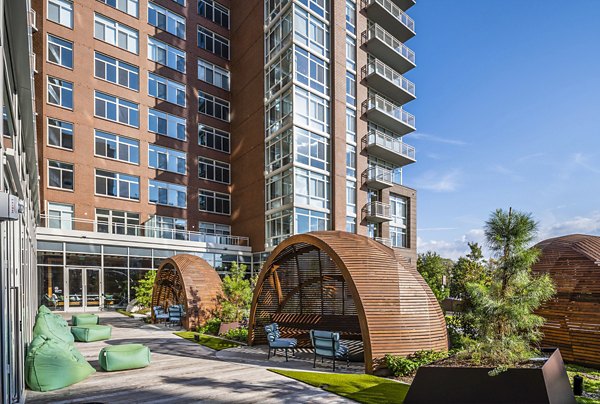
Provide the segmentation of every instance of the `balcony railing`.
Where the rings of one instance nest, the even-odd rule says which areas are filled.
[[[371,202],[366,204],[363,208],[363,213],[364,217],[367,221],[378,222],[391,221],[391,205],[380,202]]]
[[[375,147],[380,148],[385,152],[386,156],[380,156],[393,163],[401,165],[416,161],[416,151],[414,147],[407,144],[397,138],[376,130],[370,130],[363,138],[363,147],[370,149]],[[402,159],[394,158],[394,156],[388,156],[388,151]]]
[[[390,118],[394,121],[399,122],[407,126],[404,128],[395,128],[394,122],[389,122],[389,119],[385,118],[379,122],[384,126],[394,130],[402,135],[415,130],[415,117],[406,111],[401,107],[387,100],[379,95],[374,94],[362,103],[364,115],[374,110],[379,112]]]
[[[399,7],[392,0],[362,0],[362,7],[367,10],[368,17],[371,17],[369,7],[374,6],[373,11],[377,12],[374,16],[379,23],[383,23],[385,18],[386,25],[390,31],[394,27],[400,41],[405,41],[415,35],[415,25],[414,20],[410,17]]]
[[[382,62],[376,59],[370,63],[363,67],[362,71],[363,75],[363,79],[373,74],[377,74],[383,77],[396,86],[404,90],[413,96],[416,96],[415,84]]]
[[[381,189],[387,188],[393,186],[393,174],[392,170],[388,169],[378,166],[374,166],[365,170],[362,175],[364,183],[372,188]]]
[[[362,33],[362,43],[364,44],[374,39],[376,39],[384,43],[398,55],[409,61],[414,67],[416,58],[413,51],[380,26],[375,24]]]
[[[41,220],[40,227],[52,229],[57,229],[65,231],[79,231],[119,235],[166,239],[178,240],[213,244],[249,247],[249,238],[245,237],[226,235],[219,235],[159,227],[155,227],[144,224],[140,225],[135,225],[123,223],[102,221],[97,221],[85,219],[73,219],[50,215],[41,215]]]

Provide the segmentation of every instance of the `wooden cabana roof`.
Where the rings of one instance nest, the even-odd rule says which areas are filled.
[[[328,231],[310,233],[293,236],[283,242],[272,252],[262,269],[254,293],[249,328],[249,343],[263,343],[262,326],[271,321],[287,321],[296,332],[308,333],[308,329],[326,326],[331,331],[340,331],[343,336],[357,334],[363,343],[366,372],[370,373],[384,366],[385,354],[406,355],[422,349],[446,350],[448,346],[446,327],[444,317],[438,302],[426,283],[413,265],[394,250],[367,237],[345,232]],[[286,328],[282,328],[284,336]]]
[[[184,305],[185,315],[182,325],[187,329],[192,329],[202,324],[211,317],[217,306],[217,297],[222,291],[222,282],[216,271],[202,258],[188,254],[179,254],[162,261],[157,273],[153,289],[152,300],[152,306],[161,306],[166,308],[171,305],[180,304]]]
[[[535,274],[549,273],[555,284],[557,294],[536,312],[545,318],[546,322],[542,329],[544,336],[542,342],[543,346],[559,347],[565,360],[600,367],[600,237],[588,235],[575,234],[549,239],[538,243],[536,247],[542,251],[539,261],[531,268]]]

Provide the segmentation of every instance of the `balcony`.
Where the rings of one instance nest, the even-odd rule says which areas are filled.
[[[391,34],[401,42],[405,42],[415,35],[415,25],[413,20],[405,13],[391,0],[362,0],[362,6],[370,20],[375,21],[382,26]]]
[[[403,10],[406,11],[410,8],[416,4],[416,0],[392,0],[394,4]]]
[[[366,169],[362,174],[363,183],[368,187],[375,189],[384,189],[393,186],[393,175],[392,170],[377,166]]]
[[[390,221],[392,220],[391,213],[391,208],[389,204],[385,204],[381,202],[370,202],[365,205],[362,210],[363,218],[368,221],[378,223]]]
[[[83,233],[81,237],[85,237],[85,233],[95,233],[102,236],[113,239],[120,237],[142,237],[147,238],[177,240],[192,242],[205,243],[211,246],[226,246],[249,247],[249,238],[236,236],[209,234],[184,230],[155,227],[151,227],[146,225],[132,225],[124,223],[114,222],[110,223],[103,221],[97,221],[85,219],[75,219],[66,217],[47,215],[41,215],[41,219],[39,227],[48,229],[48,233],[64,234],[67,233]]]
[[[366,85],[389,98],[402,105],[415,99],[415,85],[410,81],[394,70],[379,60],[375,60],[362,68],[362,79]]]
[[[369,155],[382,159],[400,167],[416,162],[416,155],[415,148],[405,143],[399,139],[376,130],[371,130],[362,138],[362,145]]]
[[[415,67],[416,67],[415,58],[415,53],[380,26],[376,24],[362,33],[362,44],[366,49],[370,53],[378,59],[403,74]]]
[[[415,125],[415,117],[411,114],[407,112],[400,107],[378,95],[373,95],[362,103],[362,112],[368,120],[381,126],[389,129],[399,135],[404,135],[416,130]]]

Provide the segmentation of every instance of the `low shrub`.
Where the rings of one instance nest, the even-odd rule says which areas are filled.
[[[448,357],[448,352],[428,350],[421,350],[423,351],[418,351],[406,357],[399,356],[395,356],[387,354],[385,357],[387,367],[396,377],[401,376],[410,376],[415,374],[419,367]]]
[[[207,320],[203,326],[199,326],[197,330],[199,334],[206,334],[217,335],[222,321],[218,318],[214,318]]]
[[[231,329],[226,333],[224,335],[225,338],[232,340],[238,341],[247,342],[248,336],[248,330],[249,329],[240,327],[240,328],[235,329]]]

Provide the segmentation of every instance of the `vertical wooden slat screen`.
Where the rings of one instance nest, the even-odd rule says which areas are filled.
[[[159,267],[154,284],[152,298],[152,306],[161,306],[167,309],[169,305],[184,304],[186,315],[183,319],[183,326],[189,330],[194,329],[210,318],[217,305],[217,297],[222,291],[222,282],[216,271],[202,258],[188,254],[179,254],[164,260]],[[153,321],[156,320],[152,311]]]
[[[536,312],[547,320],[542,329],[544,335],[541,346],[558,347],[563,357],[567,361],[600,367],[600,237],[587,235],[570,235],[542,241],[536,245],[541,251],[540,260],[531,268],[535,274],[548,273],[554,281],[557,294]]]
[[[305,233],[290,237],[278,246],[268,258],[260,274],[254,293],[249,326],[249,343],[265,343],[262,327],[273,320],[279,322],[284,336],[306,337],[311,328],[341,332],[344,339],[360,338],[363,343],[366,373],[371,373],[385,366],[384,354],[406,355],[422,349],[446,350],[448,346],[445,320],[439,304],[416,268],[394,250],[366,237],[350,233],[335,231]]]

